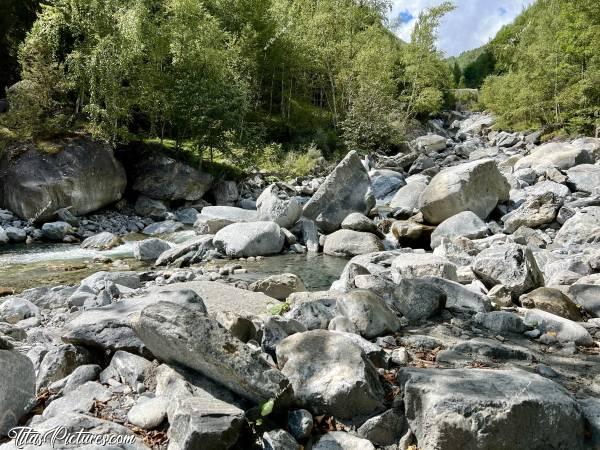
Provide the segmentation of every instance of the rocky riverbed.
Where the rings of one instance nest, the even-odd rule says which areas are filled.
[[[19,448],[11,428],[20,423],[42,433],[60,426],[69,431],[131,436],[131,441],[110,448],[323,450],[600,449],[600,139],[584,138],[566,142],[539,143],[541,133],[520,134],[494,130],[491,115],[448,113],[445,119],[429,122],[430,134],[413,140],[408,151],[394,156],[373,155],[362,159],[353,151],[324,176],[271,184],[259,173],[240,183],[213,180],[177,163],[149,159],[141,170],[117,170],[119,178],[126,173],[138,197],[128,203],[121,199],[125,188],[121,180],[105,184],[112,206],[98,213],[58,201],[40,222],[34,203],[0,211],[0,320],[0,450]],[[83,181],[65,185],[60,198],[69,198],[68,186],[85,189]],[[55,448],[98,448],[58,442]],[[161,174],[160,183],[144,178],[145,173]],[[106,167],[119,164],[103,152]]]

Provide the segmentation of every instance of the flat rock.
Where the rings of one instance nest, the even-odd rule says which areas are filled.
[[[370,233],[341,229],[327,236],[324,247],[324,253],[332,256],[351,257],[383,250],[384,248],[383,244],[376,235]]]

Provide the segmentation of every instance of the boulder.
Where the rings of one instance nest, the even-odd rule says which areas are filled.
[[[234,206],[239,198],[239,193],[236,182],[232,181],[221,180],[215,183],[211,191],[213,197],[216,205],[221,206]]]
[[[168,208],[164,202],[159,200],[152,199],[141,194],[137,199],[135,205],[135,213],[143,217],[149,217],[155,220],[164,220],[168,212]]]
[[[550,313],[545,311],[534,309],[526,310],[524,319],[523,320],[526,325],[534,327],[538,329],[543,333],[552,333],[559,342],[566,343],[573,342],[578,345],[589,346],[594,345],[593,339],[586,329],[577,323],[570,320]]]
[[[371,182],[369,176],[358,155],[355,151],[351,151],[338,165],[326,179],[306,205],[303,212],[304,216],[314,221],[321,230],[326,233],[331,233],[339,229],[342,222],[350,213],[355,212],[367,214],[375,204],[375,200],[371,190]]]
[[[393,334],[401,328],[401,324],[399,319],[396,315],[386,304],[382,299],[370,291],[357,289],[346,294],[337,301],[337,309],[339,313],[349,319],[353,324],[358,333],[364,337],[370,339],[386,334]]]
[[[51,222],[45,223],[42,227],[42,236],[46,239],[51,241],[62,242],[65,236],[74,232],[74,229],[68,223],[64,222]]]
[[[490,159],[484,159],[478,161],[466,163],[445,169],[433,178],[430,183],[420,196],[420,208],[426,221],[432,224],[440,224],[445,220],[463,211],[471,211],[484,220],[499,203],[508,200],[510,187],[507,181],[498,169],[496,162]]]
[[[551,223],[556,219],[558,212],[562,205],[562,200],[554,195],[554,193],[549,192],[542,195],[527,200],[516,209],[501,218],[504,223],[504,231],[510,234],[514,233],[517,229],[523,226],[525,227],[534,228]]]
[[[568,296],[558,289],[542,287],[519,297],[519,301],[523,307],[545,311],[573,321],[583,321],[583,318],[576,304]],[[597,290],[600,294],[600,289]]]
[[[328,255],[346,257],[353,257],[359,255],[380,251],[384,249],[383,244],[378,237],[370,233],[341,229],[327,236],[324,247],[324,253]]]
[[[249,290],[256,292],[262,292],[268,296],[282,301],[287,299],[289,295],[295,292],[302,292],[306,290],[303,282],[300,277],[291,273],[274,275],[253,283],[249,286]]]
[[[582,164],[571,168],[567,171],[568,183],[577,191],[585,192],[591,194],[596,189],[600,187],[600,165]]]
[[[48,386],[52,383],[61,379],[71,374],[77,367],[91,363],[91,355],[87,350],[69,344],[57,346],[46,353],[37,372],[36,383],[38,390]]]
[[[577,283],[572,285],[567,289],[567,293],[572,297],[575,303],[581,306],[590,314],[595,317],[600,317],[600,285],[594,284]],[[572,320],[581,321],[580,315],[574,315],[569,317],[563,316],[571,319]],[[545,308],[537,308],[541,310]]]
[[[437,277],[447,279],[453,281],[458,281],[457,278],[456,266],[444,258],[430,254],[408,253],[395,258],[392,263],[392,277],[394,282],[398,284],[404,279],[409,279],[427,277]]]
[[[400,245],[401,246],[410,246],[418,248],[425,248],[429,246],[432,234],[436,228],[434,227],[417,222],[411,219],[407,220],[401,220],[393,222],[391,229],[391,233]]]
[[[476,312],[487,312],[492,310],[491,300],[486,296],[453,281],[436,277],[426,277],[422,279],[440,289],[446,294],[445,308],[455,310],[468,310]]]
[[[564,246],[576,244],[591,244],[600,242],[600,206],[593,206],[591,207],[583,208],[565,222],[557,234],[555,239],[555,243]]]
[[[402,315],[411,322],[415,322],[427,319],[441,312],[446,303],[446,296],[445,292],[427,281],[423,279],[416,279],[406,278],[400,280],[399,285],[394,294],[394,299],[393,304]]]
[[[171,249],[171,247],[167,242],[160,239],[153,238],[151,239],[147,239],[140,241],[136,241],[134,244],[133,253],[135,258],[140,261],[155,261],[164,253]]]
[[[0,301],[0,322],[4,321],[11,324],[17,324],[19,321],[33,317],[39,316],[40,314],[39,308],[34,304],[28,300],[17,297],[12,297],[4,301]]]
[[[9,226],[2,230],[0,226],[0,243],[7,243],[6,237],[10,242],[17,243],[21,243],[26,241],[27,237],[27,232],[23,229]]]
[[[435,248],[439,246],[443,239],[453,240],[458,237],[464,237],[470,239],[478,239],[486,236],[488,232],[488,226],[476,214],[470,211],[465,211],[447,219],[440,224],[431,235],[431,247]]]
[[[398,381],[404,393],[405,414],[411,429],[417,440],[419,449],[427,450],[442,449],[483,449],[487,450],[538,449],[583,449],[583,420],[580,407],[567,391],[552,381],[538,375],[521,370],[454,369],[450,370],[422,369],[406,369],[399,372]]]
[[[18,424],[21,418],[34,406],[36,395],[36,388],[34,367],[29,358],[14,351],[0,349],[0,379],[2,379],[0,386],[0,438],[6,436],[9,430]]]
[[[175,212],[178,221],[186,225],[194,225],[197,221],[199,214],[198,210],[194,208],[183,208],[185,209],[180,209]]]
[[[521,318],[517,315],[508,311],[491,311],[493,312],[479,313],[476,314],[473,319],[476,324],[493,332],[502,335],[506,333],[514,333],[521,334],[527,330]]]
[[[375,450],[374,445],[369,440],[361,438],[345,432],[335,431],[321,436],[312,447],[312,450]]]
[[[406,184],[404,176],[400,173],[392,170],[384,169],[378,169],[369,171],[373,193],[377,201],[385,200],[386,198],[397,191]]]
[[[234,223],[222,229],[214,236],[213,241],[214,246],[220,251],[227,256],[237,258],[241,257],[262,256],[277,254],[282,251],[285,239],[280,227],[274,222],[254,222],[250,223]]]
[[[425,153],[438,152],[445,149],[447,144],[446,143],[447,141],[445,137],[433,134],[423,136],[419,137],[413,141],[414,147],[419,151]]]
[[[544,278],[530,249],[524,246],[516,244],[504,244],[483,250],[475,259],[471,267],[473,271],[482,282],[490,288],[500,284],[511,290],[515,300],[521,295],[544,285]]]
[[[201,199],[212,186],[213,178],[210,174],[200,171],[169,157],[161,155],[153,155],[138,159],[132,168],[132,179],[131,183],[133,190],[153,199],[173,201],[178,200],[195,201]]]
[[[581,164],[593,163],[592,157],[588,151],[583,148],[567,143],[559,142],[552,142],[543,145],[537,148],[529,155],[517,161],[514,168],[517,170],[530,167],[538,171],[543,171],[547,168],[555,168],[565,170]]]
[[[394,209],[399,209],[411,215],[418,210],[420,197],[427,187],[427,178],[423,177],[419,177],[418,179],[412,180],[408,179],[405,186],[398,190],[390,202],[390,207]]]
[[[156,260],[156,266],[162,266],[172,264],[190,254],[190,262],[193,260],[200,260],[206,253],[214,248],[212,235],[203,235],[182,243],[161,253]]]
[[[342,419],[356,419],[360,416],[369,416],[382,411],[384,394],[376,370],[361,348],[348,337],[341,333],[322,330],[314,330],[289,336],[281,342],[277,348],[277,361],[284,375],[288,377],[293,387],[295,402],[316,414],[329,414]]]
[[[370,233],[378,235],[380,233],[376,224],[370,219],[366,216],[360,213],[352,213],[345,218],[341,225],[342,229]]]
[[[73,214],[80,216],[100,209],[121,199],[127,183],[125,171],[120,163],[115,158],[110,145],[92,140],[86,137],[75,137],[55,143],[62,148],[58,152],[50,154],[31,146],[26,149],[19,149],[18,156],[8,158],[10,151],[5,152],[5,156],[0,162],[0,171],[3,175],[0,185],[0,203],[25,220],[46,221],[53,218],[58,209],[68,207]]]
[[[262,193],[257,200],[257,207],[259,220],[264,221],[271,221],[276,223],[281,227],[288,229],[294,225],[302,215],[302,207],[295,197],[289,198],[283,189],[280,189],[277,184],[273,184],[266,188]]]
[[[166,363],[177,364],[187,367],[225,386],[239,395],[257,404],[276,398],[282,405],[289,401],[288,391],[289,387],[288,381],[283,374],[269,365],[266,360],[257,355],[242,342],[235,338],[214,319],[207,317],[204,303],[200,300],[192,303],[180,303],[161,302],[146,307],[133,324],[135,332],[153,354]]]
[[[86,239],[81,243],[81,247],[85,249],[108,250],[118,246],[122,244],[122,239],[112,233],[108,232],[103,232],[96,235],[90,237]]]

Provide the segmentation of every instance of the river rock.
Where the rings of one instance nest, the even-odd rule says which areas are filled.
[[[403,411],[394,409],[390,409],[385,412],[370,419],[360,426],[358,432],[359,436],[366,439],[370,442],[379,446],[390,446],[400,441],[405,432],[405,421]]]
[[[194,370],[227,387],[239,395],[255,403],[261,403],[276,397],[284,405],[287,401],[288,380],[282,373],[270,367],[266,360],[255,354],[246,345],[229,334],[217,321],[206,316],[204,303],[180,304],[161,302],[145,308],[133,324],[135,332],[156,357],[168,363],[177,363]]]
[[[352,322],[358,333],[368,339],[371,339],[384,334],[393,334],[401,328],[401,324],[399,319],[396,315],[386,304],[382,299],[370,291],[357,289],[350,292],[341,297],[337,302],[337,309],[340,315],[347,317]]]
[[[226,220],[230,221],[231,223],[244,222],[253,222],[258,221],[258,212],[253,210],[249,210],[241,208],[226,206],[206,206],[201,211],[201,217]]]
[[[427,187],[427,178],[423,177],[412,180],[407,178],[407,184],[399,190],[397,192],[392,199],[390,203],[390,207],[396,209],[400,209],[408,215],[411,215],[418,210],[420,197]]]
[[[472,266],[473,272],[490,288],[496,285],[501,284],[510,289],[515,299],[521,295],[544,285],[544,278],[530,249],[524,246],[516,244],[505,244],[483,250],[475,259]]]
[[[436,227],[423,224],[410,219],[408,220],[399,220],[392,223],[391,232],[394,237],[401,246],[405,245],[419,247],[427,247],[431,239],[431,236]]]
[[[81,243],[81,247],[86,249],[107,250],[111,249],[118,246],[122,244],[122,240],[117,236],[109,232],[103,232],[96,235],[90,237],[86,239]]]
[[[600,242],[600,206],[593,206],[591,207],[583,208],[565,222],[557,234],[554,242],[564,246],[576,244],[590,244]]]
[[[280,227],[288,229],[292,227],[302,215],[302,207],[295,197],[289,198],[284,190],[280,189],[277,184],[273,184],[266,188],[257,200],[257,207],[259,220],[264,221],[271,221],[277,223]]]
[[[140,261],[155,261],[164,253],[171,249],[171,247],[167,242],[160,239],[153,238],[151,239],[147,239],[140,241],[134,243],[133,253],[135,258]]]
[[[444,291],[433,285],[426,280],[420,279],[403,278],[399,281],[399,285],[394,294],[394,305],[410,322],[415,322],[429,318],[439,313],[444,307],[446,303],[446,295]]]
[[[163,422],[167,415],[167,409],[169,400],[163,397],[148,398],[140,397],[138,403],[128,412],[127,416],[128,422],[135,426],[139,427],[145,430],[150,430],[156,428]]]
[[[374,234],[343,229],[335,232],[327,236],[325,243],[323,252],[328,255],[346,257],[353,257],[359,255],[380,251],[384,249],[383,243]]]
[[[392,267],[392,277],[394,282],[398,284],[404,279],[420,278],[429,276],[442,278],[454,281],[458,281],[457,277],[456,266],[444,258],[431,254],[418,254],[408,253],[397,257],[393,260]]]
[[[583,318],[576,304],[568,296],[558,289],[542,287],[519,297],[519,301],[523,307],[542,310],[568,319],[574,321],[583,321]],[[600,294],[600,289],[597,290]]]
[[[447,144],[447,141],[445,137],[433,134],[423,136],[419,137],[413,142],[414,147],[419,151],[425,153],[438,152],[445,149]]]
[[[22,243],[26,241],[27,237],[27,233],[24,229],[13,227],[6,227],[4,230],[4,234],[10,242],[17,243]],[[0,243],[5,242],[6,244],[6,240],[2,237],[3,233],[0,229]]]
[[[575,283],[568,288],[567,292],[577,304],[582,306],[588,313],[595,317],[600,317],[600,284]],[[580,321],[580,316],[573,316],[576,318],[568,317],[572,320]],[[545,308],[537,308],[541,310]]]
[[[4,228],[0,226],[0,244],[7,244],[9,241],[10,240],[8,235]]]
[[[210,174],[200,171],[166,156],[160,155],[153,155],[137,160],[132,169],[132,186],[133,190],[153,199],[174,201],[179,200],[195,201],[201,199],[212,186],[213,178]]]
[[[355,231],[360,232],[364,232],[371,233],[377,235],[380,233],[377,226],[373,221],[363,214],[357,213],[352,213],[345,218],[341,225],[342,229]]]
[[[44,357],[38,370],[36,384],[38,389],[46,387],[52,383],[61,379],[71,374],[77,367],[91,363],[91,356],[88,351],[80,347],[75,347],[74,345],[66,344],[51,349]]]
[[[339,229],[342,222],[350,213],[355,212],[367,214],[375,204],[375,200],[371,190],[371,184],[369,176],[358,155],[355,151],[350,151],[326,179],[304,208],[304,216],[315,221],[320,230],[326,233],[331,233]]]
[[[588,151],[568,143],[556,142],[551,142],[543,145],[537,148],[529,155],[519,160],[515,165],[515,170],[531,167],[538,171],[544,171],[547,167],[552,167],[563,170],[566,170],[581,164],[592,163],[593,161]]]
[[[368,416],[383,410],[383,390],[378,378],[377,371],[360,347],[344,334],[322,330],[315,330],[295,334],[283,340],[277,348],[277,361],[284,375],[288,377],[293,387],[295,401],[301,406],[316,414],[329,414],[344,419],[355,419],[359,416]]]
[[[237,187],[237,183],[234,181],[219,180],[217,183],[215,183],[211,191],[213,197],[216,205],[223,206],[234,206],[239,198],[239,192]]]
[[[302,292],[306,290],[303,281],[297,275],[290,273],[285,274],[274,275],[253,283],[249,286],[249,290],[256,292],[261,292],[278,300],[286,300],[293,292]]]
[[[431,235],[431,247],[434,248],[438,247],[443,239],[453,240],[458,237],[464,237],[470,239],[478,239],[487,235],[488,231],[487,225],[474,213],[470,211],[465,211],[447,219],[439,225]]]
[[[493,210],[499,202],[508,200],[510,187],[507,181],[499,171],[495,161],[490,159],[486,159],[467,163],[445,169],[433,178],[420,197],[420,208],[426,221],[432,224],[440,224],[445,220],[463,211],[471,211],[484,220]]]
[[[403,390],[406,417],[420,449],[429,450],[444,448],[453,449],[479,449],[510,450],[518,448],[541,449],[550,448],[581,449],[583,445],[583,420],[581,410],[569,393],[553,381],[522,370],[498,370],[464,369],[441,370],[431,369],[405,369],[400,372],[398,379]],[[523,432],[523,423],[529,424],[528,433]]]
[[[345,432],[335,431],[321,436],[312,447],[312,450],[375,450],[375,448],[369,440],[361,438]]]
[[[592,194],[591,193],[600,186],[600,165],[582,164],[571,168],[567,172],[568,182],[575,190]]]
[[[42,227],[42,236],[46,239],[51,241],[62,242],[65,236],[74,232],[74,229],[68,223],[64,222],[51,222],[45,223]]]
[[[182,223],[172,220],[165,220],[167,221],[157,222],[149,225],[142,230],[143,234],[151,236],[162,235],[174,233],[183,229],[185,227]]]
[[[189,261],[191,262],[195,261],[199,262],[206,253],[214,249],[213,240],[214,236],[210,235],[203,235],[182,243],[161,253],[158,257],[155,264],[157,266],[162,266],[172,264],[189,254]]]
[[[478,312],[487,312],[492,310],[491,300],[486,296],[453,281],[436,277],[425,277],[423,280],[443,291],[446,295],[445,308],[456,310],[468,310]]]
[[[401,173],[387,169],[378,169],[369,171],[373,193],[377,201],[384,200],[406,184],[405,178]]]
[[[29,358],[14,351],[6,350],[0,350],[0,379],[2,379],[2,383],[0,383],[0,412],[0,437],[6,436],[9,430],[15,426],[19,421],[30,409],[34,405],[36,393],[36,388],[34,367]]]
[[[577,323],[570,320],[550,313],[545,311],[534,309],[530,309],[525,311],[525,316],[523,320],[526,325],[539,329],[543,333],[553,333],[558,341],[565,343],[573,342],[578,345],[588,346],[593,345],[593,339],[586,329]]]
[[[284,237],[280,227],[274,222],[253,222],[251,223],[234,223],[222,229],[214,236],[213,243],[216,248],[224,254],[230,257],[240,258],[240,257],[263,256],[277,254],[282,251],[284,243]]]
[[[547,224],[551,223],[556,219],[558,212],[562,205],[562,200],[557,198],[553,193],[549,192],[526,201],[517,208],[506,215],[502,219],[504,226],[504,231],[509,234],[514,233],[518,228],[523,227],[535,228]]]
[[[493,312],[479,313],[476,314],[473,319],[476,324],[503,336],[506,333],[515,333],[520,334],[527,330],[522,320],[518,315],[508,311],[491,311]]]
[[[135,206],[135,213],[143,217],[149,217],[155,220],[165,220],[168,210],[168,208],[164,202],[159,200],[152,199],[141,194],[137,199]]]
[[[39,316],[40,312],[38,307],[28,300],[17,297],[13,297],[1,302],[0,303],[0,322],[4,321],[10,324],[16,324],[22,320]]]
[[[5,158],[0,161],[0,171],[3,175],[0,185],[0,203],[25,220],[46,221],[53,218],[57,209],[69,207],[73,214],[80,216],[97,210],[121,199],[127,183],[125,172],[122,166],[115,158],[111,146],[85,137],[66,138],[56,144],[62,149],[54,154],[49,154],[32,146],[28,148],[19,149],[19,154],[12,158],[8,157],[10,151],[5,152]]]

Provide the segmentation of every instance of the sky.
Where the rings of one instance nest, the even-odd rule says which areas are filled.
[[[487,43],[499,31],[502,26],[511,22],[520,14],[523,9],[535,0],[453,0],[457,8],[443,19],[439,32],[439,38],[438,47],[448,56],[456,56],[464,51],[476,48]],[[420,11],[426,8],[440,4],[443,0],[393,0],[393,7],[390,18],[392,22],[399,22],[399,27],[395,30],[399,37],[406,41],[410,40],[410,35]]]

